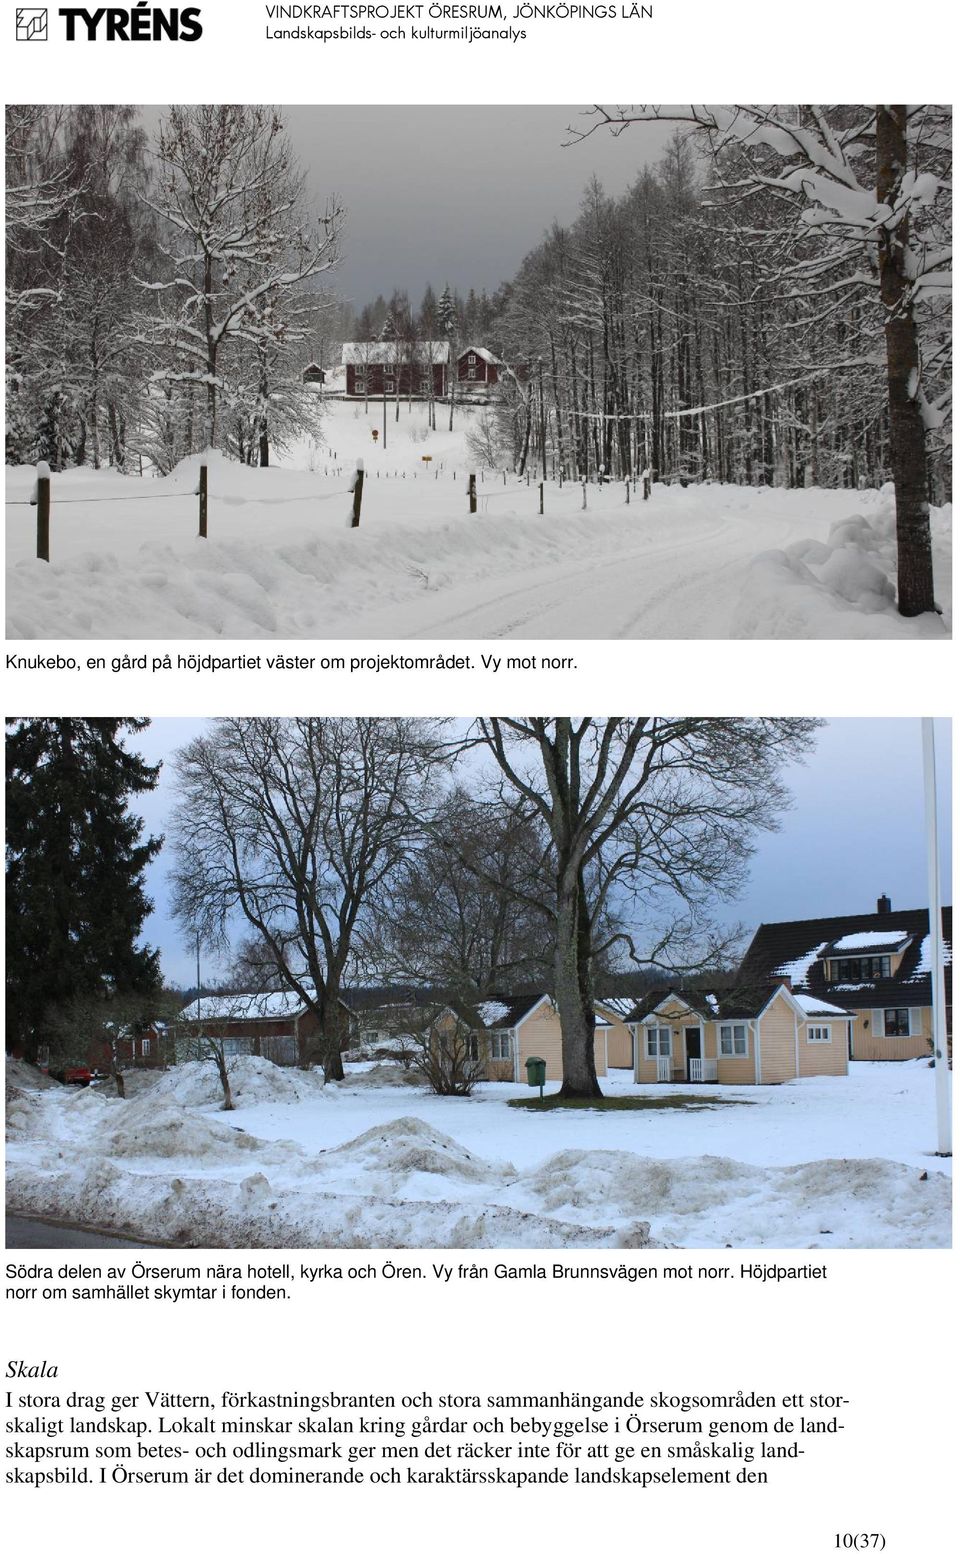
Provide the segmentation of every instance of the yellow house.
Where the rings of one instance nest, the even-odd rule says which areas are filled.
[[[932,998],[929,917],[926,908],[894,911],[887,895],[877,899],[877,912],[761,925],[744,957],[739,976],[748,983],[779,978],[788,981],[795,995],[815,997],[844,1006],[851,1014],[850,1058],[872,1060],[905,1060],[928,1056],[932,1029]],[[950,1030],[952,909],[945,906],[942,918],[946,965],[947,1026]]]
[[[458,1024],[467,1034],[470,1059],[482,1066],[479,1078],[526,1083],[526,1061],[530,1056],[545,1059],[547,1080],[562,1080],[562,1041],[560,1019],[554,1002],[547,993],[519,997],[485,1000],[469,1010],[462,1007],[445,1009],[436,1020],[436,1028],[442,1032]],[[613,1027],[611,1018],[598,1004],[594,1040],[595,1065],[598,1076],[607,1075],[607,1038]]]
[[[775,1084],[814,1075],[846,1075],[850,1012],[827,1001],[793,993],[782,983],[750,993],[654,992],[636,1006],[629,1021],[635,1035],[634,1079],[639,1083],[714,1083],[744,1085]]]
[[[633,1070],[635,1064],[634,1033],[627,1020],[636,1006],[636,998],[613,997],[600,999],[597,1004],[597,1010],[602,1013],[609,1025],[606,1038],[606,1057],[608,1069],[619,1069]]]

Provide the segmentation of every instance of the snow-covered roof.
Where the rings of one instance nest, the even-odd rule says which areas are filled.
[[[470,345],[461,352],[458,360],[462,360],[466,355],[473,354],[488,364],[498,366],[503,365],[502,360],[486,348],[474,345]]]
[[[622,1019],[630,1017],[636,1009],[637,1003],[637,997],[627,997],[617,996],[615,997],[604,997],[599,1001],[603,1008],[611,1011]]]
[[[510,1006],[499,1000],[487,1000],[477,1006],[477,1012],[486,1027],[496,1028],[511,1013]]]
[[[776,977],[787,977],[793,985],[801,985],[805,983],[809,975],[811,966],[819,959],[823,951],[827,949],[829,941],[822,941],[797,959],[781,964],[773,969],[772,975]]]
[[[821,1015],[846,1016],[849,1012],[841,1008],[815,996],[802,993],[797,993],[792,995],[807,1016]]]
[[[930,935],[926,934],[921,943],[916,966],[912,974],[911,980],[930,974],[932,967],[932,960]],[[943,946],[943,959],[944,965],[952,965],[952,945],[944,939]]]
[[[901,931],[876,931],[872,932],[857,932],[844,935],[830,944],[827,951],[831,954],[843,954],[884,949],[892,950],[909,942],[909,935]]]
[[[301,994],[289,990],[255,993],[240,993],[198,998],[183,1009],[179,1018],[185,1021],[218,1023],[237,1021],[250,1021],[288,1018],[300,1014],[307,1006]]]
[[[375,365],[391,366],[409,364],[411,358],[420,365],[446,364],[450,358],[450,346],[448,341],[419,341],[414,344],[389,340],[372,342],[344,342],[342,349],[342,365],[364,366]]]

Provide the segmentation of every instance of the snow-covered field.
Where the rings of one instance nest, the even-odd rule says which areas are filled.
[[[486,473],[479,487],[479,513],[468,514],[466,473],[477,465],[464,440],[479,411],[459,408],[454,431],[428,431],[423,406],[388,415],[386,448],[371,435],[382,427],[380,408],[333,401],[325,425],[325,445],[294,448],[281,467],[251,470],[210,455],[209,538],[197,539],[197,458],[158,481],[81,468],[52,477],[51,563],[35,560],[34,471],[22,466],[7,471],[7,634],[17,638],[714,638],[836,638],[946,636],[950,620],[950,508],[935,510],[933,525],[938,596],[945,615],[908,622],[894,610],[893,492],[762,489],[727,486],[657,486],[649,503],[620,485],[590,486],[586,512],[579,485],[547,483],[542,518],[536,485]],[[347,528],[353,471],[362,456],[367,473],[360,529]]]
[[[626,1073],[603,1082],[609,1095],[690,1096],[705,1105],[692,1111],[515,1110],[506,1101],[530,1094],[523,1086],[484,1084],[470,1100],[434,1097],[391,1066],[351,1065],[345,1083],[324,1087],[321,1078],[244,1057],[234,1063],[235,1112],[222,1113],[217,1078],[210,1065],[186,1064],[159,1077],[135,1076],[126,1102],[100,1091],[24,1086],[18,1065],[8,1065],[7,1201],[10,1209],[115,1228],[140,1237],[206,1246],[638,1248],[648,1246],[773,1248],[930,1247],[950,1244],[949,1163],[935,1158],[933,1075],[926,1063],[856,1063],[848,1077],[805,1080],[771,1088],[636,1087]],[[718,1098],[744,1103],[710,1106]]]

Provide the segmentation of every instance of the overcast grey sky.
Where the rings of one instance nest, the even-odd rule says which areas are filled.
[[[760,836],[747,888],[740,900],[721,914],[726,922],[742,921],[751,932],[760,922],[874,910],[877,896],[888,893],[897,909],[926,904],[926,865],[919,719],[832,719],[818,734],[816,750],[804,765],[792,766],[787,777],[795,801],[777,834]],[[175,796],[171,754],[206,726],[198,719],[157,719],[135,742],[151,761],[164,760],[159,788],[136,805],[154,833],[165,831]],[[148,941],[161,948],[165,975],[170,981],[192,986],[195,963],[170,917],[167,899],[170,858],[163,853],[151,868],[148,883],[156,908],[147,926]],[[944,899],[950,902],[950,727],[938,721],[937,730]]]
[[[588,125],[583,106],[283,106],[283,118],[315,202],[322,207],[331,193],[337,194],[347,209],[342,262],[336,273],[336,290],[359,305],[400,287],[418,304],[428,281],[439,292],[447,282],[464,293],[471,287],[491,291],[514,275],[521,261],[555,220],[566,226],[576,217],[583,188],[595,172],[610,194],[619,194],[632,184],[645,163],[656,164],[675,129],[670,125],[636,125],[619,137],[599,129],[587,140],[564,148],[568,125]],[[163,109],[147,107],[141,111],[152,135]]]

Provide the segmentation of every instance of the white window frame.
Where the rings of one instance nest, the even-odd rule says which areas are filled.
[[[808,1026],[807,1031],[807,1039],[808,1043],[824,1044],[832,1042],[832,1027],[828,1025],[818,1025],[816,1026]]]
[[[151,1050],[151,1042],[150,1038],[144,1037],[141,1040],[141,1057],[149,1057]]]
[[[749,1026],[744,1022],[722,1023],[718,1030],[718,1056],[724,1058],[733,1058],[744,1059],[749,1058]],[[737,1051],[738,1032],[742,1034],[743,1050]],[[730,1050],[726,1050],[724,1043],[729,1040]]]
[[[391,394],[395,392],[396,386],[395,376],[388,377],[384,376],[384,394]]]
[[[476,366],[468,366],[468,380],[476,380]]]
[[[513,1062],[513,1040],[512,1031],[508,1029],[494,1030],[490,1032],[490,1060],[494,1062]]]
[[[476,366],[477,359],[476,355],[472,353],[468,354],[468,365],[472,366]]]
[[[672,1034],[670,1026],[647,1026],[645,1030],[645,1059],[652,1061],[661,1056],[672,1057]]]
[[[882,1012],[882,1033],[883,1039],[893,1039],[904,1040],[909,1039],[913,1033],[910,1009],[899,1006],[893,1006],[889,1008],[884,1008]],[[901,1014],[906,1016],[906,1031],[888,1031],[886,1027],[888,1014],[896,1015]]]

